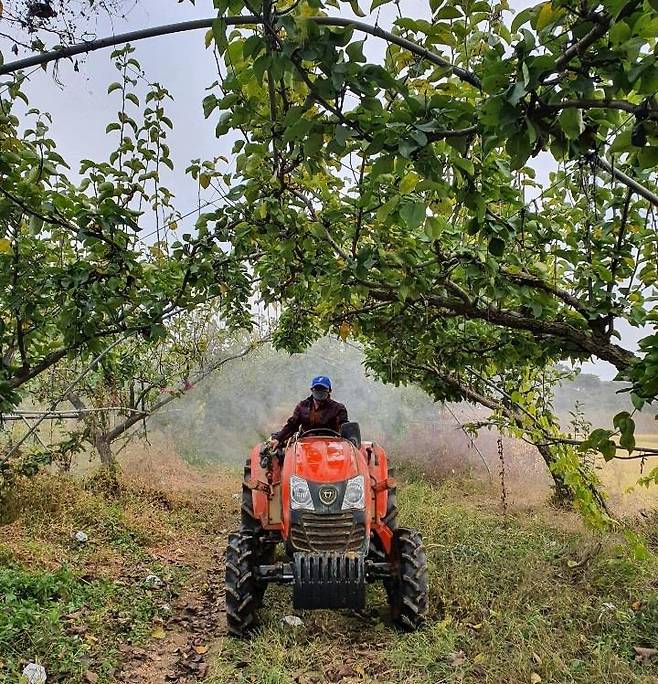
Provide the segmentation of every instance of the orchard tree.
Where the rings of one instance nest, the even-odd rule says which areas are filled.
[[[262,29],[248,35],[217,22],[212,34],[227,71],[203,104],[209,117],[219,110],[218,135],[234,129],[245,137],[234,146],[236,172],[231,197],[238,205],[224,207],[211,216],[239,253],[260,255],[252,261],[266,300],[288,302],[278,334],[278,344],[297,350],[328,329],[363,339],[394,363],[402,350],[411,348],[413,359],[428,358],[446,374],[436,398],[473,398],[478,384],[462,378],[466,364],[488,381],[518,376],[518,367],[542,369],[562,359],[609,361],[633,386],[633,401],[638,407],[658,394],[658,335],[644,338],[641,355],[617,343],[619,321],[637,326],[656,322],[648,302],[656,277],[655,195],[649,176],[658,158],[658,74],[654,52],[657,11],[647,2],[572,5],[558,1],[523,10],[508,26],[503,3],[431,2],[421,18],[397,17],[382,64],[369,63],[360,23],[336,27],[324,11],[337,3],[302,2],[290,7],[245,3],[247,11],[262,14]],[[538,189],[530,157],[549,152],[557,167],[549,187]],[[612,431],[598,430],[585,447],[599,448],[607,458],[616,455]],[[634,449],[632,417],[627,414],[615,418],[625,448]],[[219,7],[237,14],[244,5],[236,0]],[[423,331],[436,323],[436,337],[429,341]],[[502,414],[510,426],[520,430],[516,416]],[[575,465],[579,461],[571,451],[565,458]],[[404,320],[396,337],[389,329]],[[444,379],[460,376],[460,387]],[[527,203],[528,191],[540,196]],[[568,479],[587,476],[573,471]]]
[[[28,104],[19,78],[5,86],[0,103],[0,302],[0,411],[9,409],[20,401],[20,388],[66,357],[93,358],[118,337],[137,337],[148,344],[166,335],[165,322],[180,312],[213,300],[227,325],[238,326],[251,324],[247,303],[251,292],[246,267],[202,224],[193,236],[188,233],[172,243],[167,238],[180,219],[172,203],[173,195],[160,181],[161,169],[174,166],[165,140],[172,124],[165,111],[168,91],[156,83],[149,86],[143,104],[134,90],[139,66],[129,46],[113,53],[121,78],[107,89],[119,102],[118,118],[107,126],[107,132],[118,135],[117,147],[107,162],[81,161],[82,180],[75,185],[68,177],[68,167],[48,135],[49,116],[31,108],[21,118],[14,112]]]
[[[41,375],[31,386],[31,396],[44,405],[51,397],[65,393],[67,402],[75,409],[73,414],[67,412],[60,424],[67,432],[66,441],[49,446],[50,452],[74,454],[86,444],[96,451],[103,466],[112,467],[115,463],[116,450],[113,445],[121,441],[120,450],[135,437],[146,433],[146,423],[149,418],[188,392],[232,361],[242,358],[258,347],[266,338],[266,331],[261,330],[251,335],[231,332],[223,325],[212,307],[203,305],[194,311],[180,314],[167,322],[167,336],[148,346],[138,339],[130,339],[117,346],[76,383],[71,382],[80,374],[82,362],[76,358],[57,364],[50,373]],[[61,424],[73,416],[77,414],[78,428],[71,430]]]
[[[234,257],[248,260],[264,301],[285,303],[277,340],[289,350],[300,349],[328,329],[360,339],[394,364],[402,350],[401,337],[385,335],[404,315],[415,321],[403,343],[414,364],[440,353],[439,371],[462,379],[462,390],[444,382],[434,393],[466,398],[463,369],[473,367],[482,378],[508,386],[520,367],[529,382],[556,360],[605,359],[632,383],[635,406],[654,400],[658,392],[658,334],[644,337],[641,354],[618,344],[619,321],[638,326],[657,322],[650,303],[655,276],[657,196],[650,176],[658,160],[658,126],[655,3],[645,0],[570,3],[557,0],[526,9],[509,21],[506,2],[439,0],[414,3],[414,16],[404,16],[399,2],[373,0],[368,22],[334,14],[336,10],[365,14],[358,0],[306,0],[276,3],[269,0],[215,0],[219,15],[205,39],[219,54],[225,65],[203,104],[206,116],[217,121],[217,135],[238,134],[226,206],[204,217],[217,238],[231,245]],[[607,458],[617,455],[611,430],[594,431],[585,448],[598,448]],[[531,158],[552,159],[556,169],[547,188],[538,186]],[[627,413],[614,419],[624,447],[633,451],[633,420]],[[422,321],[441,323],[430,343],[422,333]],[[469,345],[456,346],[457,334],[468,325]],[[510,428],[521,429],[514,416],[505,416]],[[517,391],[517,404],[523,407],[525,391]]]

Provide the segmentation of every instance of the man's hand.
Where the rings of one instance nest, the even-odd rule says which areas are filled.
[[[277,450],[279,446],[279,442],[277,439],[273,438],[269,440],[269,446],[272,451],[276,451]]]

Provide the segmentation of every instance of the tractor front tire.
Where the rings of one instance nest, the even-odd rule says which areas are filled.
[[[403,528],[397,528],[394,534],[391,562],[393,573],[390,583],[387,587],[393,622],[400,628],[406,631],[413,631],[420,627],[424,620],[428,605],[428,575],[427,560],[420,534],[414,530]]]
[[[243,638],[255,625],[255,621],[259,589],[256,573],[257,551],[258,541],[251,533],[242,531],[230,534],[226,551],[225,564],[225,593],[227,621],[229,634],[238,638]]]

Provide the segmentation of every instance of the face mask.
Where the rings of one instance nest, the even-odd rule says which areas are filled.
[[[314,399],[319,402],[323,401],[327,399],[329,395],[329,391],[325,389],[321,388],[313,388],[311,391]]]

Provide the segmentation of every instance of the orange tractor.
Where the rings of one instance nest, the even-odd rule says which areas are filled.
[[[253,626],[268,583],[292,584],[293,607],[297,609],[361,609],[365,607],[366,582],[383,581],[387,593],[393,620],[401,629],[414,630],[421,624],[428,605],[427,562],[419,532],[397,526],[396,486],[385,451],[377,444],[361,441],[357,423],[345,423],[339,433],[324,429],[297,433],[282,450],[272,452],[267,445],[253,447],[245,467],[242,497],[241,522],[239,531],[230,535],[226,555],[226,607],[229,632],[236,637],[244,637]],[[275,563],[275,549],[282,542],[286,557]]]

